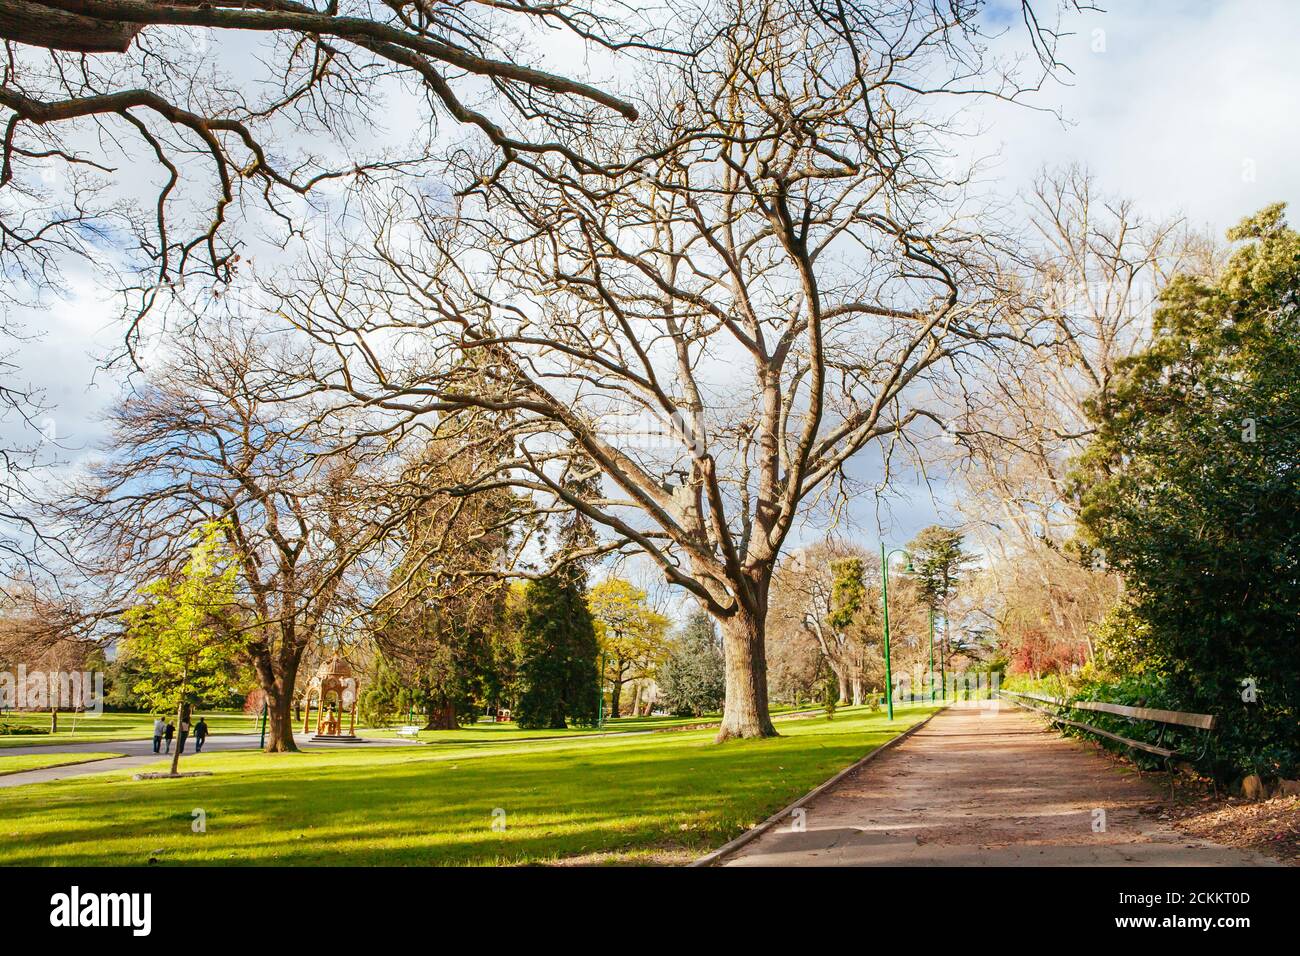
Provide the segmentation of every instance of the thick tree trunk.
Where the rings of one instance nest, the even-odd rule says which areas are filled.
[[[451,703],[446,703],[441,705],[431,706],[427,713],[427,722],[424,730],[455,730],[458,726],[455,706]]]
[[[634,698],[631,713],[633,717],[638,716],[640,713],[642,698],[642,684],[639,680],[635,686]]]
[[[722,723],[716,740],[720,742],[733,738],[773,737],[778,735],[769,716],[764,632],[761,622],[743,611],[723,622],[722,630],[725,656],[725,702]]]
[[[296,752],[298,749],[294,740],[294,721],[292,713],[292,686],[286,688],[282,687],[264,688],[267,700],[267,731],[264,751],[268,753],[285,752]]]
[[[863,697],[862,690],[862,683],[860,678],[855,677],[852,681],[852,702],[854,706],[861,706]]]
[[[616,680],[612,682],[610,705],[610,710],[609,717],[614,718],[619,717],[621,691],[623,680]]]
[[[846,678],[843,674],[837,674],[838,690],[837,704],[846,704],[848,701],[848,682]]]

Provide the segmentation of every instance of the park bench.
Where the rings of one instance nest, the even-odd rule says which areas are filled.
[[[1211,735],[1217,723],[1216,715],[1189,713],[1092,701],[1063,701],[1041,695],[1000,690],[999,694],[1010,699],[1012,703],[1039,713],[1055,724],[1072,727],[1160,757],[1171,772],[1175,761],[1199,761],[1208,750]],[[1062,709],[1115,715],[1136,723],[1148,723],[1158,725],[1160,730],[1155,743],[1130,738],[1063,715]],[[1198,752],[1164,746],[1166,733],[1172,727],[1185,727],[1200,731],[1201,746]]]
[[[416,725],[406,725],[399,728],[397,732],[399,736],[417,737],[421,728]]]

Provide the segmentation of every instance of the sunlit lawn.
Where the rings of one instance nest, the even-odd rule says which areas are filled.
[[[480,744],[317,751],[298,754],[216,753],[184,757],[181,769],[214,771],[214,776],[135,782],[125,771],[0,790],[0,864],[145,864],[153,856],[162,864],[463,864],[543,862],[566,858],[591,861],[684,860],[723,843],[923,717],[931,708],[899,708],[891,725],[880,711],[780,723],[780,739],[712,744],[712,730]],[[206,814],[207,833],[191,831],[196,807]],[[504,811],[505,829],[493,830],[494,810]]]
[[[682,727],[715,726],[720,723],[720,715],[713,714],[699,717],[656,716],[609,719],[599,728],[573,725],[561,730],[543,728],[523,730],[512,722],[494,722],[482,721],[453,730],[419,731],[418,739],[425,742],[440,743],[484,743],[578,735],[632,733],[662,730],[675,730]],[[398,732],[396,727],[358,730],[358,735],[370,737],[393,737]],[[867,711],[866,704],[859,707],[840,707],[836,714],[843,715]],[[795,709],[790,707],[777,707],[771,711],[774,717],[779,720]],[[800,710],[810,710],[814,705],[808,705]]]
[[[50,753],[15,755],[0,755],[0,775],[5,775],[50,767],[68,765],[120,756],[122,754],[94,752],[96,753]]]

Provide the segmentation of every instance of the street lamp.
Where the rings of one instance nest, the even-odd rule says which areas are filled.
[[[885,545],[882,541],[881,548],[883,623],[884,639],[884,659],[886,674],[886,695],[888,720],[893,721],[892,678],[889,632],[888,599],[888,560],[895,554],[902,554],[908,557],[907,571],[912,572],[911,554],[902,548],[887,553]]]

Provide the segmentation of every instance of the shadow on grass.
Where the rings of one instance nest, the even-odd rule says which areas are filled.
[[[405,747],[367,753],[311,753],[282,756],[210,754],[188,760],[191,765],[211,762],[218,775],[181,781],[132,781],[115,775],[23,788],[0,797],[0,861],[11,864],[144,864],[152,855],[164,863],[267,865],[308,864],[371,865],[522,863],[597,852],[614,853],[675,846],[701,852],[730,838],[896,734],[863,721],[836,727],[826,725],[773,740],[712,745],[708,734],[525,744],[490,752],[412,754]],[[193,810],[206,813],[207,832],[192,833]],[[504,810],[504,831],[493,830],[493,810]]]

